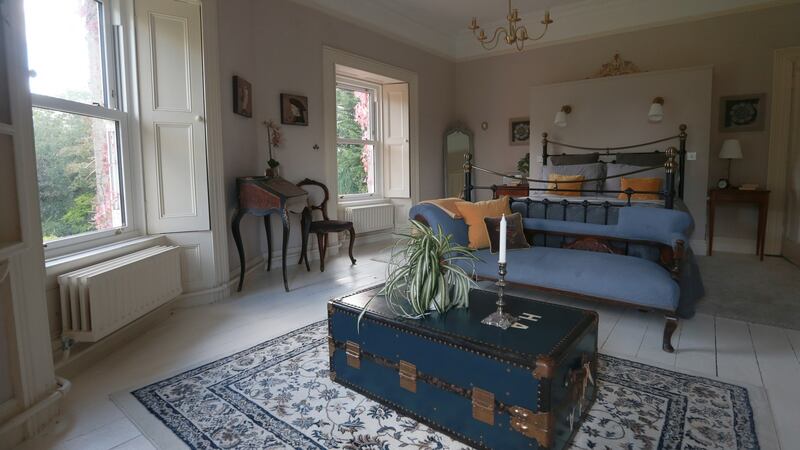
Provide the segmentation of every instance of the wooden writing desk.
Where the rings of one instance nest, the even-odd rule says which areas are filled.
[[[709,191],[708,204],[709,223],[708,238],[708,255],[712,256],[716,205],[723,203],[746,203],[758,205],[758,219],[756,249],[756,253],[763,262],[764,255],[764,248],[769,200],[769,190],[741,190],[734,188],[728,188],[726,189],[713,189]]]
[[[310,219],[310,211],[307,206],[307,192],[301,188],[288,181],[278,177],[239,177],[237,181],[237,186],[239,206],[232,223],[232,231],[240,259],[240,276],[237,290],[241,291],[246,270],[244,250],[240,230],[241,219],[247,214],[263,217],[267,239],[267,270],[271,270],[272,250],[272,239],[269,219],[272,214],[278,214],[283,225],[282,248],[282,271],[284,287],[287,292],[289,291],[286,268],[286,259],[290,228],[289,217],[289,212],[301,214],[303,218]],[[310,220],[302,220],[302,249],[306,248],[310,224]],[[306,266],[308,270],[308,260]]]

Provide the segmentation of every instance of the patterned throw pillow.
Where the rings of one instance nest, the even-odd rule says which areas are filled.
[[[584,177],[583,175],[562,175],[555,173],[550,173],[548,177],[548,189],[551,194],[563,196],[580,196],[582,192],[579,192],[582,188]]]
[[[515,213],[510,215],[506,215],[507,224],[506,245],[507,250],[530,248],[524,233],[522,218],[521,213]],[[490,250],[493,255],[499,252],[499,237],[501,217],[487,217],[484,218],[490,242]]]
[[[489,238],[484,221],[484,217],[495,217],[503,215],[501,214],[511,215],[510,204],[510,197],[504,196],[499,199],[476,202],[468,202],[464,201],[456,202],[455,205],[461,215],[468,226],[469,249],[481,249],[489,247]]]
[[[621,190],[624,191],[629,188],[638,192],[661,192],[662,188],[662,178],[632,178],[622,177],[621,186]],[[649,193],[634,193],[631,197],[632,200],[660,200],[662,195]],[[618,199],[623,200],[627,200],[628,196],[623,192],[618,195]]]

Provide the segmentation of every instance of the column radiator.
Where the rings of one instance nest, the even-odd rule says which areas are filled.
[[[95,342],[135,320],[178,296],[181,292],[180,248],[172,246],[156,246],[58,276],[62,319],[63,335],[80,342]]]
[[[394,227],[394,204],[377,204],[375,205],[353,206],[344,208],[344,220],[354,222],[355,233],[362,233],[390,229]]]

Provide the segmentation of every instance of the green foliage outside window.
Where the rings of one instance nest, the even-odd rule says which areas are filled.
[[[368,146],[360,144],[338,144],[337,149],[337,159],[338,191],[340,195],[368,193],[367,173],[364,161],[364,151]],[[358,110],[359,105],[364,100],[358,97],[354,91],[345,89],[336,89],[337,109],[337,134],[339,138],[360,139],[365,137],[367,125],[359,115]]]
[[[35,135],[42,227],[45,241],[96,230],[94,219],[97,191],[95,158],[92,139],[91,122],[81,116],[33,108],[33,116]]]

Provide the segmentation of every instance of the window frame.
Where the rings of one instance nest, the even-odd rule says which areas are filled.
[[[45,109],[115,122],[117,126],[117,141],[120,172],[121,209],[124,219],[124,225],[110,229],[87,232],[56,239],[42,243],[46,259],[56,258],[139,236],[143,233],[138,223],[138,208],[134,206],[139,187],[133,184],[133,171],[136,163],[133,155],[131,130],[136,130],[136,122],[131,111],[126,110],[124,99],[127,92],[131,91],[132,87],[127,85],[134,82],[135,73],[125,63],[127,59],[123,25],[115,24],[115,18],[127,26],[131,22],[124,20],[124,12],[118,0],[95,0],[101,7],[101,36],[104,95],[105,106],[96,102],[91,104],[40,94],[31,93],[31,103],[33,108]]]
[[[349,145],[373,145],[373,155],[374,189],[373,193],[338,194],[340,203],[357,202],[383,198],[383,173],[382,169],[383,161],[383,136],[382,85],[344,75],[336,74],[335,89],[342,87],[360,90],[370,90],[374,93],[373,104],[374,111],[373,118],[373,126],[374,136],[372,140],[364,139],[340,138],[336,128],[336,149],[340,144]],[[337,160],[337,175],[338,173],[338,158]]]

